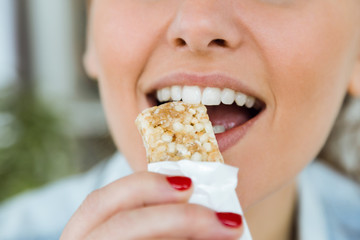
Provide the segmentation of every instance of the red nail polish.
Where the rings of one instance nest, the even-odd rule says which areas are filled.
[[[233,228],[237,228],[241,226],[242,224],[242,217],[241,215],[229,212],[217,212],[216,214],[219,220],[224,226]]]
[[[167,180],[174,189],[181,191],[189,189],[191,187],[192,183],[191,179],[187,177],[179,176],[170,176],[166,178],[168,179]]]

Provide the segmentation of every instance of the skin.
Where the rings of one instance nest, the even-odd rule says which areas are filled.
[[[146,99],[147,89],[162,76],[175,72],[187,72],[199,74],[221,73],[246,82],[266,104],[266,109],[256,123],[240,141],[222,153],[226,163],[240,168],[237,192],[254,239],[289,239],[291,232],[291,222],[296,199],[296,177],[306,165],[314,159],[326,141],[347,91],[354,96],[360,96],[360,29],[357,24],[360,20],[360,0],[316,0],[312,1],[294,0],[230,0],[226,1],[204,0],[191,1],[187,0],[95,0],[91,2],[88,44],[85,56],[85,66],[90,76],[98,79],[103,103],[110,128],[117,146],[126,157],[135,172],[133,176],[120,180],[88,197],[64,230],[63,240],[76,236],[82,238],[94,234],[99,237],[110,232],[125,232],[135,240],[134,232],[142,233],[142,227],[134,218],[138,216],[150,225],[148,233],[141,235],[141,239],[164,238],[196,239],[201,238],[236,239],[241,233],[241,228],[225,228],[206,208],[185,204],[192,189],[181,192],[171,189],[163,176],[143,173],[146,168],[145,151],[134,122],[137,115],[149,105]],[[169,226],[158,235],[151,233],[150,228],[155,232],[160,219],[168,219]],[[135,214],[145,210],[142,206],[150,206],[145,215]],[[154,191],[158,193],[157,199],[149,201]],[[120,202],[128,202],[130,207],[122,208]],[[226,44],[218,44],[215,39],[222,39]],[[91,217],[93,212],[99,212],[98,218]],[[139,203],[130,204],[134,199],[139,199]],[[126,228],[131,222],[133,231]],[[105,196],[115,194],[115,199]],[[193,224],[202,221],[204,225]],[[112,235],[108,239],[117,238]]]

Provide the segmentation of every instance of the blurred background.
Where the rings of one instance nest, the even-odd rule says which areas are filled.
[[[63,177],[85,171],[101,160],[110,157],[115,149],[107,129],[103,112],[100,104],[96,81],[87,78],[82,67],[82,55],[85,49],[86,11],[85,0],[0,0],[0,190],[0,201],[26,190],[40,186]]]

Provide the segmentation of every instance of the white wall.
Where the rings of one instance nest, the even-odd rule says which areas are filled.
[[[73,23],[73,10],[71,4],[72,0],[32,0],[28,1],[29,7],[30,29],[29,29],[31,44],[31,51],[33,70],[33,75],[32,77],[39,95],[47,100],[58,102],[60,101],[65,102],[74,96],[75,89],[78,73],[76,62],[74,56],[74,49],[75,47],[73,39],[74,24]]]
[[[0,0],[0,89],[5,87],[14,82],[16,75],[16,56],[15,39],[14,4],[14,0]]]
[[[31,59],[33,75],[32,78],[38,96],[65,114],[69,119],[75,134],[79,136],[96,136],[105,134],[107,131],[106,123],[103,111],[98,99],[81,99],[81,81],[85,81],[82,77],[80,69],[81,63],[77,55],[79,51],[76,40],[77,14],[73,0],[32,0],[28,1],[29,7],[30,33],[31,47]]]

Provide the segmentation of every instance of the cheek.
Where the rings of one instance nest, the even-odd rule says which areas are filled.
[[[303,146],[303,150],[313,156],[317,154],[329,133],[340,107],[347,88],[352,62],[355,58],[354,54],[355,44],[351,39],[355,39],[354,31],[350,29],[353,25],[343,12],[336,13],[324,8],[323,16],[318,13],[307,16],[291,21],[291,24],[284,25],[278,24],[279,28],[270,34],[278,37],[274,38],[275,42],[267,41],[269,51],[267,51],[268,58],[272,60],[270,64],[271,78],[270,83],[273,91],[276,104],[274,104],[274,131],[283,131],[284,138],[284,144],[289,142]],[[284,131],[285,126],[288,126],[289,131]],[[279,41],[279,39],[286,39],[286,41]],[[339,19],[337,22],[330,19]]]
[[[307,16],[288,16],[287,22],[283,19],[270,18],[270,20],[259,19],[259,27],[251,28],[261,32],[254,33],[254,36],[263,36],[257,40],[262,49],[263,56],[267,64],[268,74],[267,78],[274,99],[269,106],[267,118],[256,130],[257,134],[249,135],[249,143],[246,147],[241,145],[227,154],[228,162],[238,166],[240,161],[232,157],[240,155],[242,159],[246,159],[239,168],[249,170],[240,172],[239,180],[239,195],[244,206],[249,206],[266,195],[278,189],[299,173],[320,151],[331,129],[342,103],[347,88],[349,77],[355,58],[355,32],[350,29],[353,25],[350,20],[341,12],[336,14]],[[271,25],[266,26],[260,23],[261,20]],[[341,19],[335,23],[332,19]]]
[[[107,119],[110,128],[115,142],[119,149],[127,158],[135,171],[145,170],[146,166],[145,153],[140,136],[134,122],[137,115],[140,111],[139,104],[139,99],[136,93],[136,89],[138,78],[142,71],[146,66],[146,62],[158,33],[150,26],[160,26],[162,25],[153,21],[159,21],[161,20],[150,16],[156,13],[144,8],[144,5],[140,5],[133,1],[127,1],[125,0],[121,2],[121,6],[114,6],[116,3],[109,4],[105,1],[97,4],[97,11],[93,17],[93,33],[97,59],[99,64],[99,85],[101,96]],[[152,21],[146,21],[146,18],[152,19]],[[146,41],[149,39],[153,41]]]
[[[135,31],[130,30],[133,27],[137,27],[136,25],[129,23],[135,19],[129,19],[122,15],[122,17],[114,16],[115,20],[110,18],[104,22],[98,21],[95,30],[95,43],[98,57],[102,72],[99,74],[104,76],[107,80],[109,76],[114,76],[121,77],[121,79],[116,79],[117,82],[121,80],[123,85],[130,87],[129,85],[135,85],[122,80],[126,78],[133,79],[143,66],[143,62],[147,54],[147,42],[142,42],[141,37],[135,35]],[[127,13],[118,13],[121,14],[129,14]],[[147,36],[145,32],[143,36]]]
[[[95,41],[99,62],[102,66],[101,67],[105,74],[113,76],[121,76],[136,81],[142,71],[146,66],[147,61],[155,47],[163,37],[164,31],[176,7],[174,0],[160,1],[156,2],[152,1],[145,1],[123,0],[122,1],[114,2],[110,4],[105,1],[101,3],[94,17],[94,33]],[[131,83],[134,87],[136,84]]]
[[[136,93],[136,89],[140,75],[146,67],[147,60],[151,54],[153,47],[157,42],[162,33],[162,29],[166,24],[172,11],[169,7],[173,0],[167,0],[164,5],[164,2],[144,1],[123,0],[121,1],[97,1],[92,20],[92,34],[96,51],[96,55],[99,65],[99,85],[103,103],[109,126],[116,144],[122,153],[126,156],[134,170],[137,171],[146,169],[145,151],[142,145],[142,141],[134,122],[137,115],[140,111],[139,102],[139,98]]]

